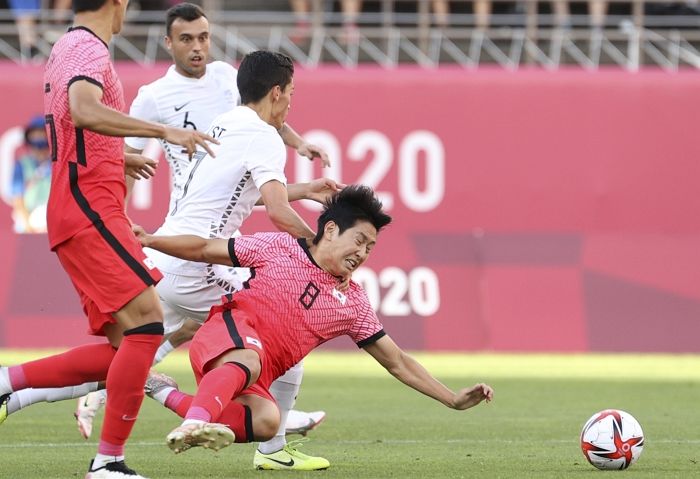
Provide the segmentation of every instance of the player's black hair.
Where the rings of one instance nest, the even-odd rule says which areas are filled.
[[[202,8],[194,4],[185,2],[173,6],[166,11],[166,35],[170,38],[172,24],[175,20],[180,19],[190,22],[202,17],[207,18],[207,17]]]
[[[242,104],[256,103],[265,97],[274,86],[279,86],[283,90],[290,83],[294,73],[294,68],[291,58],[281,53],[259,50],[246,55],[239,67],[237,77],[237,84]]]
[[[378,232],[392,221],[392,217],[382,211],[382,205],[370,187],[362,185],[352,185],[345,188],[327,200],[323,211],[318,220],[317,233],[312,243],[317,244],[322,240],[325,226],[329,221],[333,221],[339,228],[339,234],[352,227],[359,221],[366,221],[372,224]]]
[[[103,7],[108,0],[72,0],[72,9],[74,13],[79,13],[89,11],[96,11]]]

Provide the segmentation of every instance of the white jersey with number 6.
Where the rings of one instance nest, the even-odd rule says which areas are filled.
[[[164,76],[147,85],[141,87],[130,108],[130,115],[137,118],[155,122],[174,127],[190,128],[202,131],[208,130],[213,120],[219,115],[231,110],[241,102],[236,82],[238,72],[233,66],[221,61],[216,61],[207,65],[205,74],[200,78],[188,78],[178,73],[172,64]],[[159,140],[164,150],[171,172],[171,181],[172,189],[170,207],[174,198],[178,197],[186,179],[182,175],[188,168],[190,161],[186,153],[182,152],[181,146]],[[140,150],[145,149],[148,139],[131,137],[125,140],[127,146]]]

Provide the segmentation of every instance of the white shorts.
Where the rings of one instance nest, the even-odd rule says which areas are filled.
[[[187,318],[202,323],[206,319],[212,306],[220,303],[223,295],[231,293],[241,289],[243,281],[247,280],[249,276],[248,270],[244,268],[233,268],[216,265],[207,268],[207,276],[185,276],[164,272],[164,277],[158,284],[156,289],[160,297],[164,315],[164,328],[166,335],[181,328]]]

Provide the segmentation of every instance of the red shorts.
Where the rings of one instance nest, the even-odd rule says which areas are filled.
[[[210,369],[210,363],[228,351],[236,349],[248,349],[256,351],[260,358],[262,372],[256,383],[242,391],[240,395],[253,394],[276,402],[268,390],[272,380],[264,375],[265,355],[262,344],[257,332],[252,325],[248,313],[226,306],[217,305],[212,308],[209,316],[204,324],[196,333],[190,345],[189,352],[191,364],[197,384]]]
[[[55,251],[63,267],[70,277],[80,297],[83,309],[89,320],[89,334],[104,335],[104,325],[116,322],[112,315],[147,288],[155,284],[162,279],[162,275],[145,255],[140,244],[131,230],[131,225],[125,216],[113,216],[104,220],[104,227],[99,228],[91,226],[82,230],[56,247]]]

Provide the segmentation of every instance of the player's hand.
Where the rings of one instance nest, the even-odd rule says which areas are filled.
[[[345,187],[345,184],[339,183],[327,178],[320,178],[309,182],[309,189],[306,198],[323,204],[326,200]]]
[[[147,247],[148,240],[150,235],[139,225],[135,224],[132,224],[132,231],[143,247]]]
[[[327,152],[322,148],[316,145],[310,143],[304,142],[297,149],[298,155],[304,156],[313,161],[315,158],[319,158],[321,162],[322,167],[326,167],[330,166],[329,158]]]
[[[137,180],[144,179],[148,179],[154,176],[158,163],[157,161],[142,155],[129,153],[125,153],[124,157],[125,161],[125,174]]]
[[[453,408],[459,410],[467,409],[477,405],[483,401],[490,402],[493,398],[494,391],[491,387],[483,383],[480,383],[470,388],[463,389],[457,392],[453,400]]]
[[[198,145],[205,149],[210,156],[215,157],[208,143],[219,144],[218,140],[204,133],[195,130],[170,127],[166,127],[166,134],[164,139],[169,142],[183,146],[184,148],[183,152],[187,153],[189,158],[191,159],[197,149]]]

